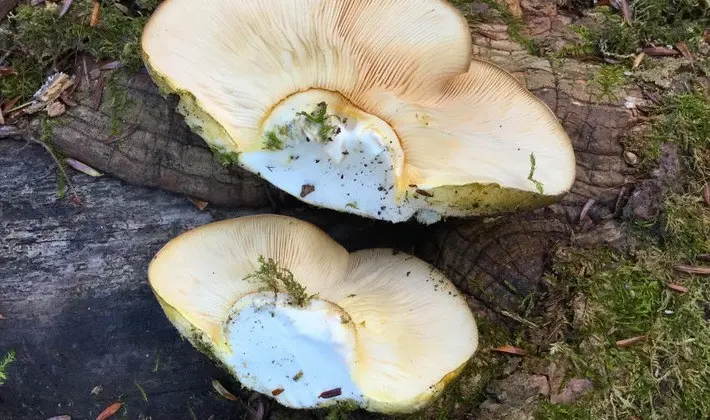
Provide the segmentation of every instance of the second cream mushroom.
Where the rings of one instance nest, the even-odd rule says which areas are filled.
[[[263,215],[244,217],[205,225],[178,236],[163,247],[151,262],[148,275],[151,286],[168,317],[178,330],[196,346],[205,350],[229,369],[244,386],[270,396],[285,406],[296,408],[314,408],[348,400],[368,410],[386,412],[411,412],[427,404],[458,374],[477,349],[478,335],[475,320],[465,300],[443,274],[420,259],[388,249],[363,250],[351,254],[322,231],[309,223],[283,216]]]

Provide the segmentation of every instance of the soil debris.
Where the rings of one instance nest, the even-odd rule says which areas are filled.
[[[300,193],[300,197],[303,198],[315,191],[315,186],[314,186],[310,184],[305,184],[301,186],[303,187],[302,188]]]

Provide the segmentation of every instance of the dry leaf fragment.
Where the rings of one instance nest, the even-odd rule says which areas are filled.
[[[647,339],[647,335],[643,335],[641,336],[637,336],[626,339],[616,341],[616,345],[619,347],[627,347],[632,345],[638,343],[645,341]]]
[[[0,77],[10,75],[16,74],[15,70],[11,67],[7,66],[0,66]]]
[[[119,61],[112,61],[101,66],[100,69],[103,70],[112,70],[117,69],[122,67],[122,63]]]
[[[125,6],[119,3],[114,3],[113,5],[124,14],[128,16],[130,16],[130,12],[128,8]]]
[[[632,70],[638,68],[643,61],[646,55],[644,52],[640,52],[635,58],[632,65]]]
[[[18,96],[5,103],[5,104],[2,108],[3,113],[6,114],[12,109],[19,100],[22,97]]]
[[[93,177],[99,177],[103,175],[103,174],[83,163],[71,158],[66,158],[65,161],[68,165],[77,170],[83,173]]]
[[[595,199],[589,199],[585,204],[582,209],[580,214],[579,223],[582,224],[588,217],[588,213],[591,208],[595,203]]]
[[[610,2],[613,7],[621,11],[623,17],[627,24],[632,25],[631,15],[631,11],[627,0],[611,0]]]
[[[100,74],[99,78],[96,81],[93,86],[94,93],[93,100],[93,109],[98,110],[101,104],[103,93],[104,84],[105,80],[103,74]]]
[[[693,57],[685,42],[681,41],[676,44],[676,47],[680,52],[683,56],[685,58],[690,61],[693,61]]]
[[[425,197],[433,197],[434,195],[427,191],[420,189],[416,189],[415,191],[416,193]]]
[[[7,125],[2,125],[4,126],[0,126],[0,139],[10,137],[16,136],[20,134],[20,130],[13,126]]]
[[[121,408],[122,404],[118,402],[117,402],[110,405],[105,409],[97,416],[96,420],[105,420],[109,418],[118,412],[119,409]]]
[[[708,184],[706,183],[703,189],[703,199],[705,203],[705,204],[710,206],[710,184]]]
[[[670,283],[666,286],[670,289],[679,293],[687,293],[689,289],[681,285]]]
[[[59,14],[60,19],[68,10],[72,3],[72,0],[64,0],[63,6]]]
[[[710,275],[710,267],[698,266],[694,266],[682,264],[674,266],[674,269],[681,272],[689,274]]]
[[[679,53],[675,50],[670,48],[664,47],[659,47],[656,46],[652,47],[646,47],[641,50],[649,56],[674,56]]]
[[[73,107],[79,105],[75,101],[71,99],[67,93],[68,92],[62,92],[62,94],[60,94],[60,98],[64,104],[65,104],[70,107]]]
[[[593,382],[588,379],[572,378],[567,383],[563,390],[559,393],[551,396],[550,401],[554,404],[570,404],[577,400],[580,397],[590,391],[593,387]]]
[[[209,203],[205,201],[200,200],[196,198],[188,196],[187,199],[199,209],[199,210],[204,211],[207,207]]]
[[[492,350],[504,353],[518,355],[523,356],[527,354],[528,353],[524,350],[520,348],[510,345],[504,345],[494,349]]]
[[[83,203],[80,197],[74,192],[72,192],[70,198],[70,202],[78,206],[83,206]]]
[[[272,390],[271,393],[273,396],[277,396],[284,392],[284,389],[282,388],[279,388]]]
[[[224,398],[232,401],[236,401],[237,399],[233,394],[228,391],[224,387],[220,382],[215,379],[212,380],[212,385],[215,390]]]
[[[64,104],[58,101],[54,101],[47,106],[46,110],[49,117],[56,117],[61,115],[65,113],[66,112],[66,108]]]
[[[91,27],[95,27],[99,23],[100,17],[100,2],[95,0],[94,0],[93,5],[91,17],[90,24]]]

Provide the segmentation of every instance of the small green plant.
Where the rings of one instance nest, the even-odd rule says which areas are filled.
[[[310,295],[306,293],[306,288],[297,281],[291,271],[285,268],[279,267],[275,261],[271,258],[266,259],[261,255],[258,260],[260,266],[256,272],[247,276],[244,280],[254,279],[263,285],[263,290],[276,293],[283,290],[292,297],[292,303],[302,307],[308,304],[316,295]]]
[[[529,157],[530,161],[531,168],[527,179],[535,184],[537,190],[539,194],[543,194],[544,192],[544,184],[538,181],[533,178],[535,170],[536,170],[536,162],[535,158],[534,153],[530,153]]]
[[[265,134],[263,145],[263,149],[271,151],[283,150],[284,146],[284,142],[280,139],[274,131],[270,131]]]
[[[343,401],[339,402],[328,409],[328,413],[325,417],[325,420],[350,420],[350,413],[358,410],[359,406],[355,402],[351,401]]]
[[[340,117],[336,115],[327,115],[327,105],[325,102],[321,102],[316,105],[316,109],[310,113],[303,111],[297,113],[298,116],[303,116],[307,123],[318,126],[318,138],[317,140],[323,143],[327,143],[331,141],[333,136],[338,134],[339,130],[339,127],[328,122],[332,119],[336,119],[345,124],[348,119],[340,119]]]
[[[617,91],[625,83],[624,66],[604,65],[598,71],[590,82],[589,86],[595,88],[599,91],[596,95],[597,100],[602,100],[613,101],[617,99]]]
[[[4,384],[8,377],[7,374],[7,369],[10,364],[15,361],[15,351],[11,350],[6,354],[0,362],[0,385],[4,385]]]
[[[68,191],[73,199],[78,199],[78,195],[71,181],[67,172],[67,165],[65,164],[64,157],[55,147],[52,142],[52,137],[54,129],[60,124],[58,120],[46,117],[42,117],[40,124],[40,128],[39,139],[35,141],[40,144],[50,155],[57,166],[57,197],[61,199],[65,197]]]
[[[561,50],[553,54],[552,53],[553,58],[561,58],[570,57],[577,58],[591,56],[597,52],[597,39],[591,30],[585,26],[577,25],[571,25],[567,27],[579,37],[579,42],[564,45]]]
[[[239,163],[240,153],[231,151],[226,151],[214,146],[210,146],[210,149],[220,165],[227,168],[233,167]]]

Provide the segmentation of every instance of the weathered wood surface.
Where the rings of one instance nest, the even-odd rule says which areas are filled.
[[[80,175],[73,178],[86,205],[80,207],[56,198],[57,184],[55,167],[42,148],[22,142],[0,142],[0,312],[0,354],[15,349],[18,359],[9,369],[9,380],[0,390],[0,419],[45,419],[55,415],[70,414],[76,419],[92,419],[111,402],[121,399],[126,403],[128,418],[135,419],[141,414],[155,418],[189,419],[193,410],[199,420],[214,415],[218,418],[240,418],[240,408],[211,392],[210,375],[221,375],[208,361],[177,336],[152,298],[145,274],[151,254],[176,233],[214,219],[214,215],[200,211],[180,196],[144,188],[131,187],[121,181],[107,177],[95,179]],[[149,401],[143,401],[136,383],[144,388]],[[96,385],[104,388],[97,396],[90,393]]]
[[[185,229],[214,220],[251,212],[278,211],[314,222],[350,249],[388,245],[416,254],[442,269],[469,298],[478,315],[499,321],[502,310],[516,311],[522,298],[530,293],[546,293],[542,276],[550,250],[559,242],[574,241],[583,244],[624,242],[618,216],[634,186],[634,169],[623,161],[621,139],[638,127],[634,112],[624,107],[624,98],[631,95],[643,103],[643,93],[628,85],[613,98],[599,98],[591,81],[599,65],[569,60],[557,64],[531,55],[509,39],[504,25],[481,24],[473,27],[476,54],[505,67],[555,111],[572,139],[577,157],[577,178],[571,193],[560,203],[534,212],[484,219],[452,220],[427,228],[413,223],[394,225],[311,208],[281,193],[242,169],[222,169],[200,138],[191,133],[174,109],[174,99],[163,99],[144,72],[123,80],[132,103],[121,117],[121,136],[111,135],[112,109],[105,92],[101,108],[94,110],[98,80],[77,69],[81,82],[74,98],[80,104],[70,108],[51,139],[60,151],[111,175],[96,179],[74,174],[73,179],[86,204],[83,208],[55,198],[56,182],[53,164],[40,148],[20,142],[0,142],[0,315],[0,351],[16,348],[19,360],[10,370],[10,381],[0,389],[0,418],[27,419],[66,413],[79,418],[92,418],[106,405],[122,395],[128,406],[128,418],[191,419],[191,410],[201,419],[244,418],[243,409],[216,396],[210,386],[210,377],[223,374],[181,340],[163,317],[144,279],[148,261],[163,243]],[[521,2],[528,30],[537,40],[550,45],[559,44],[571,19],[559,14],[553,2],[530,0]],[[184,193],[213,203],[202,213],[184,198]],[[588,200],[595,200],[582,224],[579,215]],[[134,381],[146,389],[148,401],[143,401]],[[96,384],[105,388],[97,397],[89,393]],[[159,353],[159,370],[152,372]]]
[[[182,195],[145,187],[137,187],[108,176],[96,178],[72,172],[72,179],[83,202],[81,206],[57,197],[56,169],[50,156],[37,144],[6,140],[0,142],[0,312],[0,355],[14,348],[18,360],[9,369],[9,380],[0,390],[0,419],[45,419],[55,415],[70,414],[75,419],[92,419],[108,404],[119,399],[126,404],[128,418],[191,419],[193,411],[198,419],[242,419],[246,413],[240,405],[222,399],[211,388],[211,378],[218,378],[238,389],[230,379],[180,337],[164,316],[146,281],[146,269],[151,258],[164,243],[185,230],[216,220],[272,210],[264,208],[240,211],[209,208],[202,212]],[[427,240],[420,226],[393,225],[315,209],[297,209],[283,212],[318,224],[334,238],[352,250],[374,246],[402,247],[406,244],[416,245]],[[148,401],[144,401],[136,383],[146,391]],[[98,395],[90,394],[96,385],[104,388]]]

